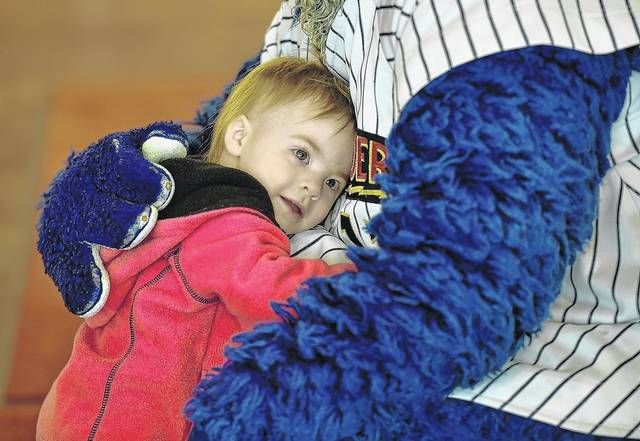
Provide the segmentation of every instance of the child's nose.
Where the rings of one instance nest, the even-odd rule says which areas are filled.
[[[317,200],[319,197],[321,191],[322,185],[317,179],[313,179],[315,180],[310,180],[306,181],[303,185],[305,192],[311,200]]]

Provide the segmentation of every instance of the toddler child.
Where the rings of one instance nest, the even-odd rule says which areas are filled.
[[[277,318],[269,303],[287,300],[304,281],[313,276],[327,276],[355,268],[349,264],[329,264],[321,260],[290,258],[288,236],[314,227],[323,220],[346,185],[350,175],[355,134],[351,103],[340,91],[333,76],[321,64],[292,58],[270,60],[251,71],[232,91],[216,120],[208,161],[185,158],[161,162],[175,180],[175,192],[169,205],[160,213],[156,227],[138,247],[126,251],[102,249],[101,256],[112,285],[107,300],[98,313],[86,319],[76,334],[72,355],[46,397],[38,418],[38,440],[177,440],[186,438],[191,428],[182,408],[203,375],[224,363],[223,347],[231,342],[232,336],[259,323]]]

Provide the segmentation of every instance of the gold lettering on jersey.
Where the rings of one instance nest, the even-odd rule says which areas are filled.
[[[364,131],[358,130],[355,142],[354,155],[352,172],[350,185],[347,191],[347,196],[351,199],[355,199],[378,203],[386,196],[378,184],[375,183],[375,175],[386,172],[386,164],[387,152],[384,138]]]

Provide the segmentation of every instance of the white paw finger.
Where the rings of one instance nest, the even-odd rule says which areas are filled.
[[[142,152],[145,159],[156,164],[168,159],[175,158],[182,158],[187,156],[187,148],[184,144],[177,140],[156,136],[152,136],[142,144]]]

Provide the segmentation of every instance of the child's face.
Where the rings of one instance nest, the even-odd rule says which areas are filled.
[[[353,153],[355,133],[351,123],[344,127],[344,121],[332,116],[315,119],[316,110],[304,101],[280,105],[250,119],[243,117],[229,126],[225,139],[225,150],[234,157],[232,163],[225,164],[242,170],[252,175],[266,188],[272,202],[277,222],[285,232],[291,234],[306,230],[320,223],[326,216],[342,190],[346,187],[350,174]]]

